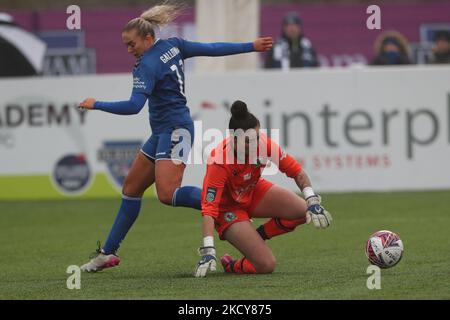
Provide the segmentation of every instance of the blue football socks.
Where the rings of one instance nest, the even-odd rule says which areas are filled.
[[[141,198],[135,198],[124,196],[122,196],[122,202],[118,213],[114,223],[102,251],[106,254],[114,254],[119,248],[122,241],[125,237],[129,230],[132,226],[137,218],[141,207]]]
[[[185,186],[176,189],[173,195],[172,202],[173,207],[186,207],[201,210],[201,194],[202,190],[200,188],[191,186]]]

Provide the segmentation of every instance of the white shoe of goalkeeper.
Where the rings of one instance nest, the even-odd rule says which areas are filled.
[[[96,272],[101,271],[104,269],[114,267],[118,265],[119,265],[120,261],[119,257],[113,254],[109,254],[107,255],[103,253],[100,249],[96,249],[98,250],[90,257],[91,259],[89,262],[81,266],[80,269],[85,272]]]

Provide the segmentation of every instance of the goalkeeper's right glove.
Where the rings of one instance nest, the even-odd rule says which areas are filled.
[[[199,255],[203,258],[198,262],[196,270],[195,277],[205,277],[208,270],[209,269],[212,271],[216,271],[216,262],[217,260],[215,254],[216,256],[215,248],[213,247],[200,247],[198,250]]]
[[[312,221],[315,227],[319,229],[324,229],[330,226],[332,221],[332,217],[330,213],[324,209],[324,208],[321,204],[321,199],[319,195],[314,195],[307,198],[306,200],[308,208],[307,211],[307,223]]]

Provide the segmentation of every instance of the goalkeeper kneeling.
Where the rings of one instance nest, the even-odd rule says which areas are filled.
[[[330,226],[333,217],[322,207],[320,197],[314,193],[309,178],[300,165],[294,158],[282,151],[280,147],[268,137],[259,131],[259,121],[247,109],[245,103],[236,100],[231,109],[232,116],[229,127],[234,133],[218,145],[212,152],[208,161],[207,171],[203,183],[202,200],[203,246],[198,249],[201,259],[197,265],[195,277],[204,277],[208,270],[215,271],[217,258],[213,238],[214,229],[216,229],[221,240],[226,240],[242,253],[243,257],[236,260],[226,254],[220,259],[225,272],[241,274],[263,274],[273,272],[276,264],[275,257],[264,240],[293,231],[299,225],[312,222],[316,228],[324,229]],[[294,180],[304,195],[304,199],[290,191],[261,178],[261,174],[269,160],[276,163],[281,171]],[[255,230],[250,221],[254,218],[271,218],[267,222]],[[251,157],[252,143],[257,151],[257,157]],[[258,154],[260,150],[267,150],[265,155]]]

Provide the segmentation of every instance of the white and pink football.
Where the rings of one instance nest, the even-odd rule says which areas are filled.
[[[392,267],[399,263],[403,255],[404,246],[402,241],[398,235],[390,231],[382,230],[377,232],[370,236],[366,243],[365,250],[366,255],[370,263],[384,269]]]

